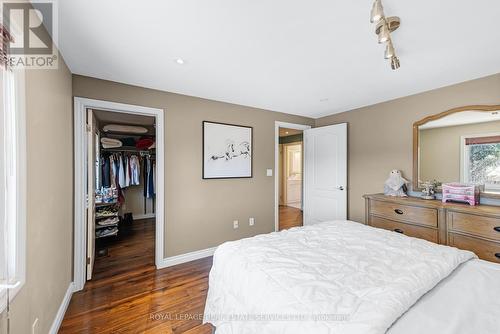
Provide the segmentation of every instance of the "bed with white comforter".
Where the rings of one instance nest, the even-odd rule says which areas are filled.
[[[210,273],[209,288],[205,312],[205,321],[214,324],[217,334],[280,333],[340,333],[344,334],[357,333],[383,334],[393,325],[389,332],[393,334],[404,333],[397,328],[400,322],[409,324],[426,318],[426,309],[417,310],[414,316],[408,316],[408,311],[420,299],[464,263],[477,257],[472,253],[348,221],[335,221],[224,243],[215,251],[213,268]]]

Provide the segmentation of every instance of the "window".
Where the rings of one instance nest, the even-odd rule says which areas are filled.
[[[463,159],[462,163],[463,169],[463,182],[485,185],[485,192],[500,192],[500,134],[488,134],[490,135],[472,136],[467,136],[463,137]]]
[[[12,70],[1,68],[0,92],[2,103],[0,113],[0,311],[6,306],[8,294],[12,299],[24,283],[25,277],[25,186],[26,179],[25,170],[25,139],[24,116],[24,73],[21,69]],[[6,293],[9,287],[9,294]]]

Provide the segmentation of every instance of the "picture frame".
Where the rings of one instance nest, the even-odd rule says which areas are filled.
[[[226,123],[207,121],[202,121],[202,179],[222,179],[249,178],[253,178],[253,127]]]

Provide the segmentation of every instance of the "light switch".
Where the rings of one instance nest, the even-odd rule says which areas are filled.
[[[233,227],[234,229],[238,229],[239,228],[239,224],[238,220],[234,220],[233,223]]]
[[[266,171],[266,175],[269,176],[273,176],[273,170],[271,169],[267,169]]]
[[[249,226],[254,226],[255,222],[255,220],[252,216],[250,219],[249,217]]]

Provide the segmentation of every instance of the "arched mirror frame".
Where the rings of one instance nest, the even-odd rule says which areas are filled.
[[[419,172],[418,168],[419,134],[419,126],[427,123],[431,121],[437,120],[452,114],[465,111],[474,111],[485,112],[500,111],[500,105],[470,105],[468,106],[458,107],[433,115],[428,116],[418,121],[413,124],[413,174],[412,189],[415,191],[421,191],[418,180]],[[481,197],[494,198],[500,198],[500,194],[487,193],[481,193]]]

